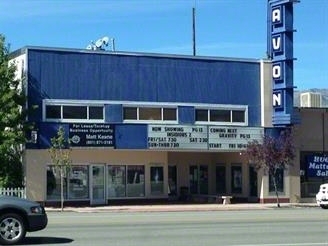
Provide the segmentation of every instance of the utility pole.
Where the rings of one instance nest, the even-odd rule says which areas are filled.
[[[195,26],[195,7],[193,7],[192,10],[192,24],[193,22],[192,28],[193,44],[193,55],[196,56],[196,41]]]

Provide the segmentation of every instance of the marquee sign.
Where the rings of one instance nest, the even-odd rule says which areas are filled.
[[[208,142],[207,133],[207,126],[184,126],[178,125],[180,126],[170,125],[148,125],[148,148],[153,149],[207,149],[207,140]]]
[[[256,140],[261,141],[264,133],[264,129],[259,127],[241,127],[219,126],[189,126],[159,125],[148,125],[148,149],[177,149],[175,150],[187,149],[227,151],[239,151],[245,149],[249,141]]]
[[[110,124],[89,124],[77,123],[69,124],[69,138],[71,142],[71,147],[114,147],[114,126]]]
[[[293,82],[293,32],[295,31],[293,28],[293,4],[299,1],[295,0],[268,0],[268,15],[269,19],[268,28],[268,54],[272,61],[272,76],[273,92],[272,96],[273,102],[273,117],[272,121],[273,125],[281,126],[282,125],[289,125],[293,123],[293,91],[294,87]]]
[[[255,140],[262,141],[264,133],[264,129],[257,127],[235,127],[213,126],[209,126],[209,150],[233,151],[234,150],[239,151],[245,149],[247,146],[248,142]]]

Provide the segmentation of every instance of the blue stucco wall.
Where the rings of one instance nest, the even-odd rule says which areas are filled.
[[[187,56],[171,56],[144,54],[126,53],[93,52],[76,50],[45,49],[35,47],[27,49],[28,69],[28,106],[38,107],[29,114],[29,120],[33,122],[42,122],[42,99],[89,100],[106,100],[105,115],[106,123],[120,123],[122,119],[122,105],[110,105],[110,101],[156,102],[177,103],[180,123],[193,123],[194,118],[192,107],[182,106],[178,104],[194,103],[241,105],[248,105],[248,120],[249,126],[259,126],[261,117],[260,110],[260,62],[253,60],[221,59]],[[134,147],[142,147],[141,143]],[[131,133],[138,132],[131,129]],[[137,139],[132,134],[131,138]]]
[[[41,99],[45,98],[58,99],[105,100],[132,101],[164,102],[203,103],[228,104],[246,104],[251,106],[250,110],[257,110],[260,100],[260,64],[256,62],[246,62],[205,59],[185,58],[138,55],[119,55],[107,53],[103,54],[95,53],[84,53],[64,51],[29,49],[28,54],[28,75],[29,85],[28,90],[30,103],[39,104]]]

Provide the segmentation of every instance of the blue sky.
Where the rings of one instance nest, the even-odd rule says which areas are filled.
[[[0,5],[0,31],[5,37],[10,46],[12,51],[28,45],[49,47],[84,48],[93,41],[105,36],[114,38],[116,51],[144,52],[192,55],[192,8],[196,7],[196,55],[209,56],[247,58],[264,58],[266,53],[267,35],[267,0],[83,0],[1,0]],[[294,84],[300,91],[312,88],[328,88],[328,63],[326,57],[328,57],[328,0],[301,0],[294,8],[294,27],[297,31],[294,35],[294,57],[298,60],[294,61]]]

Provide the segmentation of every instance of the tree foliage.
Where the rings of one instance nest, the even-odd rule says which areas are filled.
[[[26,142],[25,133],[28,128],[26,121],[26,113],[25,108],[26,98],[24,94],[24,90],[22,88],[22,81],[15,76],[16,68],[14,63],[9,64],[9,50],[5,42],[5,37],[0,34],[0,164],[0,187],[15,187],[22,186],[23,182],[22,153],[23,148],[22,147]]]
[[[61,208],[63,211],[64,203],[64,189],[63,191],[64,179],[65,173],[69,171],[71,166],[72,162],[70,158],[71,149],[69,146],[69,141],[66,140],[65,136],[65,132],[63,128],[64,127],[59,127],[57,134],[55,137],[51,138],[51,146],[49,150],[50,155],[52,162],[52,163],[55,167],[56,170],[60,172],[60,176],[61,196]]]
[[[293,134],[291,128],[286,128],[280,132],[279,136],[264,135],[261,142],[256,140],[249,142],[247,147],[244,153],[251,164],[252,163],[254,165],[256,170],[262,169],[265,173],[272,177],[273,182],[277,199],[277,204],[280,208],[277,186],[277,182],[276,178],[277,171],[286,169],[290,166],[293,165],[293,161],[295,157],[295,149],[293,139]]]

